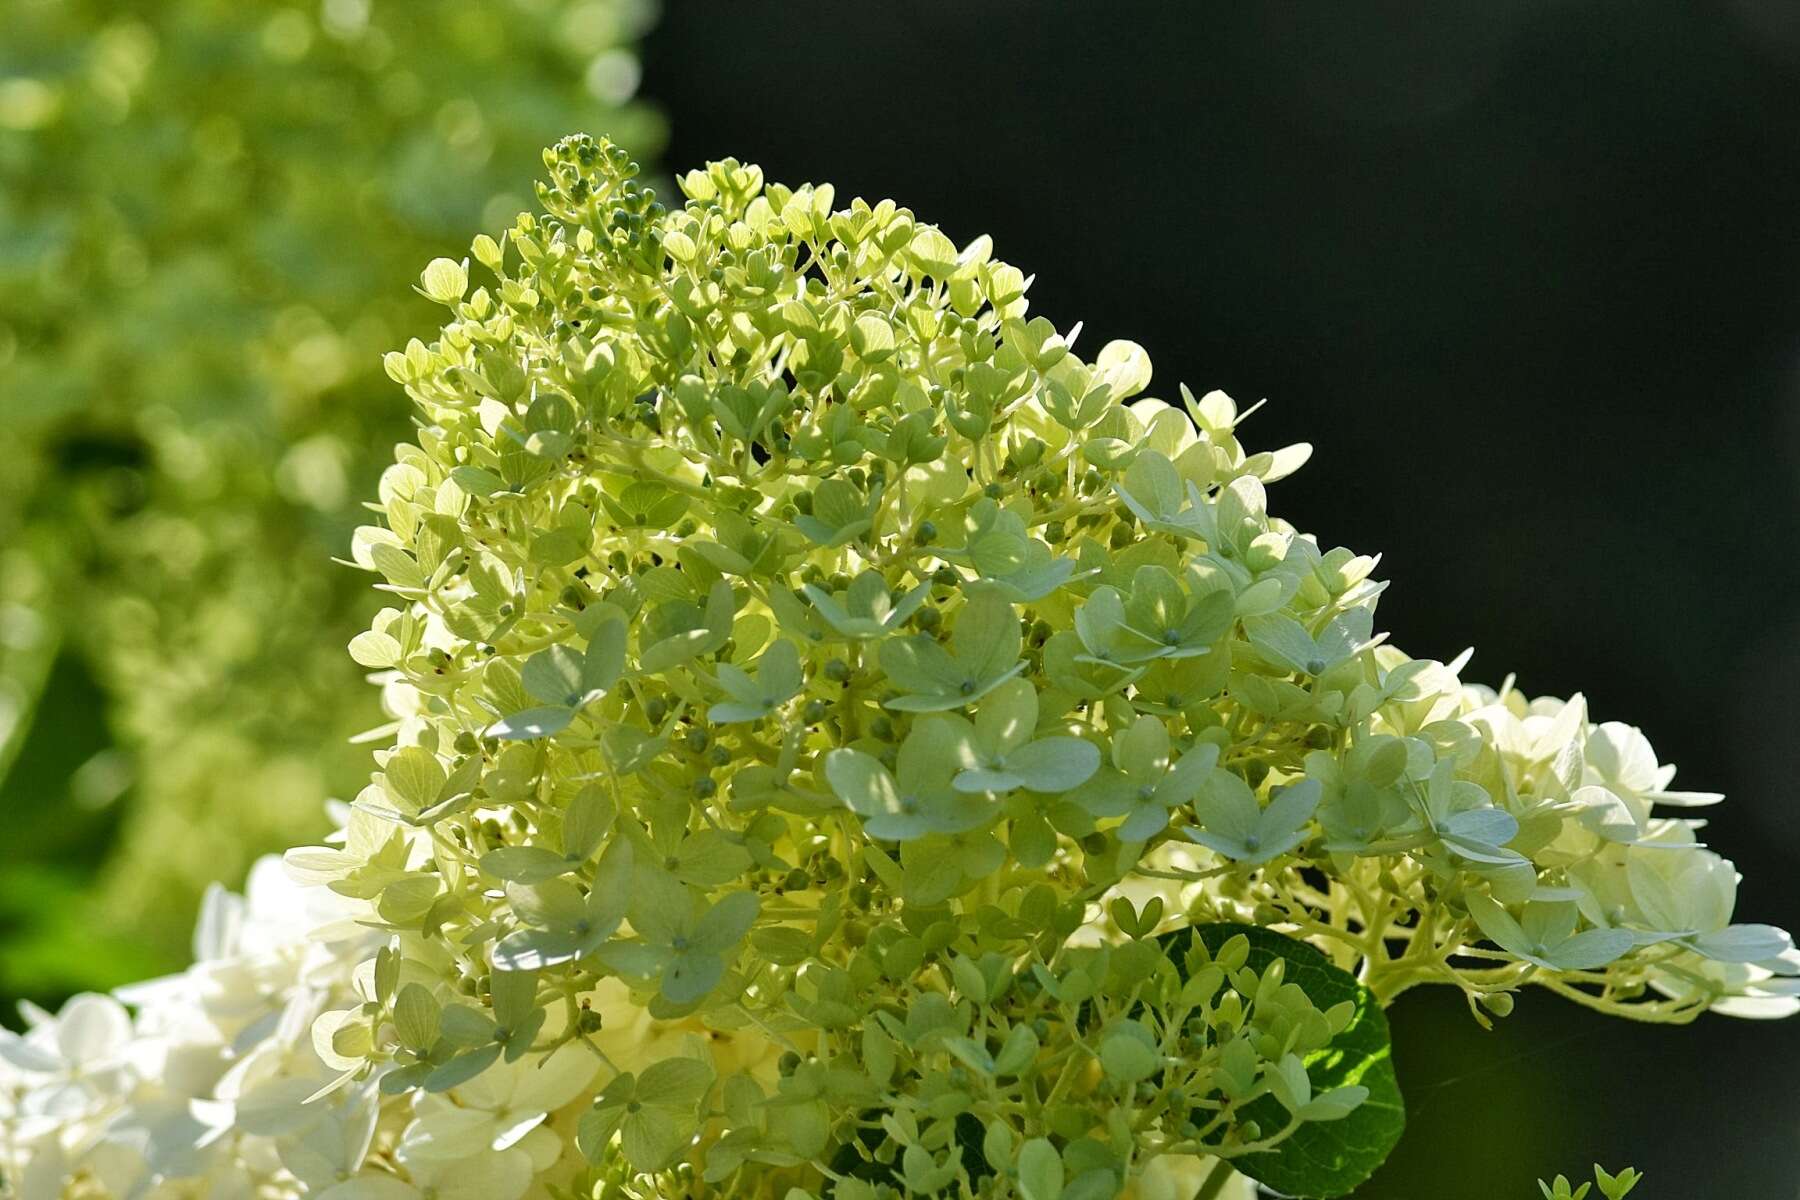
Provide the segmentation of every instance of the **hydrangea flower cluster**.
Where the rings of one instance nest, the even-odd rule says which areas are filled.
[[[418,434],[381,478],[378,524],[358,530],[351,555],[393,600],[349,649],[381,682],[397,725],[333,843],[287,854],[290,877],[341,908],[288,959],[320,967],[280,1010],[207,1061],[231,1065],[142,1169],[175,1196],[197,1169],[244,1171],[270,1194],[360,1200],[423,1196],[888,1200],[901,1195],[1073,1200],[1245,1195],[1251,1179],[1297,1196],[1344,1196],[1383,1160],[1404,1123],[1382,1006],[1418,983],[1455,985],[1484,1023],[1528,983],[1635,1020],[1784,1015],[1800,1007],[1800,957],[1783,931],[1731,922],[1735,875],[1679,813],[1719,797],[1681,791],[1637,729],[1591,720],[1585,704],[1463,684],[1461,664],[1409,659],[1375,632],[1375,559],[1318,543],[1267,512],[1265,487],[1303,464],[1307,447],[1248,453],[1227,396],[1151,400],[1145,351],[1116,341],[1087,362],[1046,319],[1027,317],[1025,275],[886,202],[837,207],[830,187],[784,187],[729,159],[684,176],[685,206],[665,210],[612,144],[575,136],[548,151],[541,213],[470,249],[488,281],[472,287],[468,262],[433,261],[419,288],[452,312],[439,338],[388,355],[387,370],[419,406]],[[52,1051],[69,1016],[8,1050],[25,1083],[14,1145],[58,1187],[95,1124],[57,1120],[69,1080]],[[103,1129],[146,1125],[132,1102]]]
[[[84,993],[54,1015],[27,1008],[28,1031],[21,1037],[0,1030],[0,1181],[25,1200],[60,1197],[314,1196],[339,1186],[373,1155],[398,1153],[414,1186],[402,1190],[375,1180],[333,1192],[335,1197],[417,1197],[429,1189],[447,1200],[516,1195],[559,1159],[558,1140],[534,1126],[581,1095],[596,1067],[572,1056],[544,1070],[525,1064],[494,1070],[420,1110],[410,1126],[398,1105],[383,1106],[375,1082],[342,1089],[330,1102],[307,1102],[333,1076],[313,1049],[311,1028],[321,1011],[356,1000],[355,968],[380,948],[380,938],[356,920],[358,907],[325,889],[293,884],[277,857],[254,866],[244,898],[215,887],[207,894],[194,940],[195,964],[183,974],[121,989],[117,998]],[[602,1011],[616,1019],[603,1044],[628,1060],[636,1052],[631,1010],[617,1006]],[[516,1126],[505,1154],[489,1150],[501,1128]],[[432,1144],[446,1120],[456,1123],[455,1138]]]
[[[641,0],[508,0],[478,5],[442,0],[152,0],[27,0],[7,5],[0,54],[0,427],[9,456],[0,478],[0,778],[21,747],[58,655],[83,661],[105,695],[107,730],[85,736],[120,749],[82,777],[93,808],[134,784],[98,900],[78,892],[46,901],[41,878],[11,920],[82,907],[86,920],[45,923],[36,959],[92,974],[24,981],[12,959],[7,984],[64,992],[102,975],[107,953],[56,953],[71,928],[112,931],[115,945],[152,945],[179,963],[186,921],[209,878],[238,878],[257,854],[323,835],[323,799],[355,791],[368,755],[346,739],[380,718],[373,695],[341,652],[339,631],[367,621],[367,589],[327,561],[358,521],[358,502],[407,420],[378,363],[427,306],[391,285],[480,226],[506,220],[530,198],[522,182],[569,118],[607,122],[635,149],[655,149],[661,118],[631,98],[637,75],[633,45],[651,13]],[[109,814],[72,839],[84,853],[111,828]],[[50,746],[71,733],[48,720],[36,727]]]
[[[315,1128],[329,1114],[304,1110],[298,1103],[318,1085],[306,1082],[317,1070],[307,1032],[318,1011],[352,997],[352,969],[379,944],[379,936],[355,923],[353,905],[324,889],[298,887],[273,856],[253,867],[244,898],[215,887],[206,895],[194,939],[194,963],[183,975],[122,988],[118,996],[76,995],[55,1016],[27,1006],[24,1036],[0,1030],[0,1192],[21,1198],[213,1195],[253,1195],[295,1150],[280,1137],[305,1122]],[[345,1105],[335,1119],[341,1135],[359,1119]]]

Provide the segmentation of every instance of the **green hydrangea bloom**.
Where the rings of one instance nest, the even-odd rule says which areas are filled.
[[[178,954],[197,892],[211,878],[238,878],[251,856],[317,830],[324,798],[353,789],[365,754],[345,738],[381,719],[371,696],[328,632],[367,620],[355,576],[326,561],[355,524],[359,486],[407,424],[379,370],[380,355],[427,305],[387,287],[482,223],[509,218],[539,150],[572,116],[609,123],[633,147],[655,149],[659,120],[630,98],[637,71],[631,47],[649,12],[638,0],[509,0],[493,4],[375,0],[299,4],[262,0],[24,0],[7,6],[0,63],[0,427],[9,455],[0,479],[0,775],[22,739],[55,654],[79,655],[99,681],[124,748],[136,759],[136,791],[105,879],[105,928]]]
[[[1025,303],[1028,279],[978,239],[963,248],[892,202],[837,204],[829,186],[786,188],[729,159],[682,177],[687,204],[667,211],[611,144],[575,136],[548,151],[542,213],[472,245],[479,276],[446,259],[427,267],[420,288],[451,310],[440,337],[389,354],[385,366],[419,406],[418,434],[381,478],[380,523],[357,530],[351,555],[392,599],[350,651],[385,680],[398,723],[336,845],[289,853],[292,874],[355,901],[388,941],[358,975],[359,1001],[321,1016],[313,1043],[342,1086],[375,1079],[407,1123],[397,1160],[454,1141],[471,1083],[516,1062],[586,1063],[595,1085],[570,1111],[581,1161],[555,1168],[578,1195],[1103,1198],[1135,1193],[1174,1162],[1210,1197],[1238,1170],[1289,1195],[1344,1195],[1380,1163],[1404,1119],[1381,1005],[1420,982],[1458,986],[1484,1023],[1528,983],[1637,1020],[1686,1021],[1709,1007],[1761,1016],[1794,1010],[1796,957],[1785,932],[1730,922],[1734,873],[1664,810],[1718,799],[1679,791],[1635,728],[1589,720],[1585,705],[1463,685],[1456,665],[1407,658],[1375,632],[1375,560],[1304,536],[1268,512],[1265,487],[1303,463],[1307,448],[1246,452],[1238,408],[1222,394],[1149,400],[1146,352],[1116,341],[1088,360]]]

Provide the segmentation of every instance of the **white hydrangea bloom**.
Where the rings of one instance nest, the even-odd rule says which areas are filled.
[[[1662,764],[1642,731],[1620,722],[1591,723],[1583,698],[1527,700],[1509,686],[1496,693],[1472,685],[1462,689],[1463,706],[1454,719],[1472,727],[1494,751],[1501,768],[1492,788],[1525,823],[1534,811],[1545,816],[1549,831],[1530,852],[1537,866],[1562,867],[1568,886],[1536,889],[1533,899],[1575,901],[1584,917],[1596,927],[1627,929],[1639,947],[1669,944],[1678,950],[1650,968],[1650,985],[1670,999],[1700,1001],[1710,996],[1712,1011],[1734,1016],[1776,1018],[1800,1012],[1799,960],[1789,933],[1768,925],[1731,923],[1739,876],[1732,864],[1704,846],[1696,834],[1705,822],[1657,814],[1657,807],[1684,809],[1716,804],[1720,794],[1669,790],[1676,768]]]
[[[25,1034],[0,1033],[0,1167],[20,1200],[211,1197],[251,1200],[545,1200],[585,1166],[574,1129],[602,1081],[680,1056],[706,1060],[719,1078],[742,1074],[774,1086],[781,1044],[756,1029],[721,1029],[697,1017],[658,1018],[617,979],[571,999],[598,1017],[597,1058],[575,1042],[550,1055],[495,1062],[452,1089],[382,1091],[383,1072],[361,1072],[360,1047],[334,1041],[375,994],[376,951],[384,942],[377,903],[327,886],[385,860],[400,874],[430,860],[428,837],[358,806],[336,806],[341,827],[329,846],[258,862],[241,897],[216,887],[206,898],[194,940],[195,963],[183,974],[122,988],[117,996],[77,995],[56,1015],[28,1008]],[[1589,721],[1583,698],[1526,700],[1508,686],[1496,691],[1460,683],[1457,664],[1424,664],[1379,715],[1380,730],[1405,741],[1409,772],[1427,792],[1435,761],[1452,752],[1463,778],[1519,827],[1511,843],[1530,857],[1519,902],[1572,905],[1595,929],[1628,931],[1636,946],[1662,949],[1646,979],[1659,995],[1741,1017],[1779,1017],[1800,1011],[1800,956],[1783,930],[1731,923],[1738,873],[1697,839],[1700,822],[1659,816],[1656,809],[1712,803],[1716,796],[1668,791],[1672,774],[1634,727]],[[1200,884],[1140,874],[1111,890],[1139,904],[1160,896],[1172,922],[1200,890]],[[1133,1185],[1142,1199],[1192,1193],[1208,1163],[1171,1157]],[[1151,865],[1188,876],[1207,861],[1198,849],[1172,846]],[[402,715],[422,707],[414,689],[395,683],[389,697]],[[1078,940],[1094,943],[1110,938],[1101,906]],[[414,963],[432,961],[429,943],[407,944]],[[1560,871],[1566,885],[1543,884],[1540,870]],[[1494,872],[1495,895],[1507,886],[1504,870]],[[567,1027],[559,1011],[545,1035]]]
[[[837,1159],[935,1195],[969,1172],[964,1119],[986,1122],[985,1176],[1045,1197],[1070,1190],[1168,1200],[1224,1184],[1203,1155],[1245,1164],[1324,1122],[1369,1117],[1332,1170],[1332,1195],[1356,1186],[1400,1135],[1398,1083],[1361,1041],[1359,1073],[1316,1093],[1306,1058],[1413,985],[1452,984],[1483,1022],[1526,984],[1639,1020],[1800,1010],[1800,956],[1783,930],[1733,922],[1738,877],[1683,813],[1719,797],[1681,791],[1639,730],[1591,720],[1587,702],[1465,685],[1464,663],[1412,660],[1374,631],[1375,559],[1321,546],[1268,514],[1264,486],[1304,460],[1303,446],[1248,457],[1232,432],[1243,416],[1222,392],[1101,412],[1149,383],[1142,348],[1115,342],[1088,368],[1046,321],[1023,322],[1023,275],[883,204],[829,217],[862,311],[814,313],[806,274],[783,275],[830,207],[830,188],[760,196],[761,173],[730,163],[685,179],[697,203],[663,221],[615,153],[578,137],[554,149],[553,223],[524,216],[509,240],[530,273],[514,279],[491,237],[471,246],[502,289],[469,295],[466,265],[434,262],[421,290],[458,311],[441,340],[388,356],[430,421],[382,479],[384,524],[359,531],[351,553],[398,598],[350,648],[382,683],[393,722],[369,735],[377,768],[328,841],[259,865],[243,898],[209,895],[189,971],[108,997],[81,997],[0,1044],[0,1169],[29,1199],[546,1200],[578,1194],[791,1196],[826,1179],[844,1200],[882,1196]],[[726,375],[687,374],[698,313],[719,281],[768,301],[786,278],[795,300],[730,325]],[[616,305],[674,286],[666,322]],[[1266,1096],[1292,1117],[1282,1130],[1246,1116]],[[902,328],[882,313],[898,286],[914,297]],[[1252,971],[1249,933],[1278,947]],[[1258,926],[1207,946],[1220,921]],[[630,207],[595,225],[613,188]],[[718,270],[687,274],[702,241]],[[589,352],[565,332],[607,329]],[[944,509],[946,530],[903,510]],[[1083,1117],[1074,1087],[1105,1097]],[[743,444],[724,459],[715,424]]]
[[[271,856],[255,864],[242,897],[217,886],[206,895],[194,938],[195,963],[181,974],[128,986],[115,996],[79,995],[54,1014],[26,1006],[27,1032],[0,1031],[0,1173],[20,1200],[166,1200],[203,1196],[219,1200],[424,1200],[546,1200],[549,1186],[574,1174],[582,1160],[572,1135],[604,1065],[574,1044],[549,1058],[500,1062],[446,1093],[381,1094],[379,1078],[345,1081],[338,1058],[314,1045],[322,1016],[353,1011],[367,993],[379,936],[362,923],[376,916],[368,902],[340,896]],[[722,1032],[692,1020],[657,1020],[622,987],[609,983],[583,999],[604,1023],[598,1045],[616,1070],[632,1070],[677,1054],[710,1058],[720,1075],[744,1071],[773,1081],[779,1047],[755,1031]],[[333,840],[353,852],[373,834],[340,805],[346,825]]]

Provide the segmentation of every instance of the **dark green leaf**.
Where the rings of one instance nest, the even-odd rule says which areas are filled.
[[[1199,937],[1211,953],[1239,934],[1250,942],[1248,968],[1260,974],[1275,957],[1286,960],[1285,980],[1299,986],[1321,1012],[1348,1000],[1356,1006],[1348,1027],[1305,1063],[1315,1095],[1352,1084],[1368,1088],[1368,1099],[1340,1120],[1305,1123],[1276,1149],[1233,1161],[1236,1169],[1282,1194],[1319,1200],[1345,1196],[1367,1179],[1392,1151],[1405,1125],[1404,1105],[1392,1061],[1388,1024],[1381,1006],[1367,989],[1310,945],[1257,926],[1221,923],[1178,930],[1159,939],[1172,960],[1181,963],[1191,937]],[[1271,1095],[1248,1105],[1243,1115],[1270,1131],[1284,1127],[1288,1116]]]

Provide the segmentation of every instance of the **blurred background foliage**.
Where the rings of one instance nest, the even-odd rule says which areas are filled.
[[[1325,539],[1384,554],[1383,625],[1413,654],[1449,657],[1474,642],[1470,675],[1495,684],[1510,669],[1530,693],[1586,692],[1597,716],[1643,727],[1684,785],[1729,793],[1707,836],[1744,874],[1738,908],[1745,918],[1800,928],[1800,818],[1791,764],[1800,726],[1800,8],[1792,0],[1358,0],[1355,4],[1170,5],[1159,0],[836,0],[672,4],[640,42],[645,94],[667,115],[666,163],[686,167],[721,155],[764,164],[771,180],[832,180],[841,195],[894,196],[957,238],[993,234],[997,253],[1038,274],[1032,304],[1084,343],[1142,341],[1158,363],[1157,395],[1179,380],[1271,402],[1245,432],[1255,445],[1313,440],[1319,452],[1274,498],[1279,513]],[[348,734],[380,720],[373,695],[341,650],[364,624],[366,578],[328,565],[402,429],[404,403],[379,372],[378,353],[434,327],[438,313],[406,291],[428,259],[511,217],[538,171],[537,148],[565,131],[609,132],[643,155],[661,144],[661,123],[635,101],[630,46],[650,15],[622,0],[0,0],[0,1018],[25,996],[118,980],[181,957],[195,889],[206,878],[236,881],[254,845],[320,825],[319,800],[353,793],[367,771]],[[1685,1029],[1643,1028],[1582,1011],[1542,994],[1484,1034],[1454,995],[1421,988],[1401,1001],[1394,1032],[1410,1110],[1408,1134],[1366,1200],[1496,1200],[1537,1195],[1534,1175],[1634,1161],[1644,1195],[1789,1198],[1800,1188],[1800,1027],[1709,1018]]]
[[[0,882],[0,994],[50,999],[77,988],[107,986],[183,960],[197,894],[210,879],[238,880],[252,855],[318,835],[327,796],[350,797],[368,777],[367,751],[347,739],[382,720],[375,693],[343,651],[374,605],[364,577],[333,564],[394,441],[406,434],[407,405],[380,370],[380,355],[435,320],[405,285],[433,255],[462,256],[474,232],[503,227],[529,200],[541,148],[571,128],[603,128],[642,156],[658,150],[661,118],[637,100],[636,42],[653,17],[647,0],[5,0],[0,5],[0,618],[0,804],[8,829]]]

